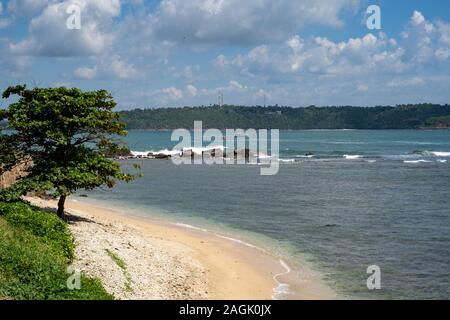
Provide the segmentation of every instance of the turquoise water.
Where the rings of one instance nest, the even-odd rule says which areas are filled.
[[[141,164],[144,177],[129,184],[121,184],[111,191],[98,191],[90,193],[91,198],[132,208],[145,214],[166,216],[173,220],[223,231],[268,247],[292,261],[309,264],[334,288],[344,297],[378,299],[433,299],[450,297],[450,162],[450,131],[295,131],[281,132],[280,157],[296,161],[282,164],[278,176],[261,176],[258,166],[246,165],[213,166],[201,165],[175,166],[169,161],[132,160]],[[127,140],[132,150],[141,151],[171,148],[176,143],[170,142],[170,132],[131,132]],[[382,275],[382,290],[369,291],[366,286],[366,268],[372,265],[379,265]],[[343,155],[360,155],[357,159],[346,159]],[[306,153],[314,153],[314,158],[303,158]]]

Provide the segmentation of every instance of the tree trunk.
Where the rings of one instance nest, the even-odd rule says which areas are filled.
[[[64,209],[66,197],[65,195],[61,195],[61,196],[58,202],[58,206],[57,215],[62,219],[64,219]]]

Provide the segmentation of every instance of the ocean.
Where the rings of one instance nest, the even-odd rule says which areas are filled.
[[[280,131],[280,157],[282,161],[278,175],[261,177],[259,167],[254,165],[185,165],[177,166],[166,160],[126,160],[121,164],[140,163],[144,176],[128,184],[122,183],[112,190],[100,190],[87,193],[90,199],[148,215],[203,228],[264,247],[290,262],[307,265],[344,298],[379,299],[450,299],[450,131],[387,130],[383,131],[319,130],[315,131]],[[172,148],[177,143],[170,141],[171,132],[131,131],[125,140],[133,151],[155,151]],[[377,265],[381,271],[381,290],[368,290],[366,283],[368,276],[367,267]]]

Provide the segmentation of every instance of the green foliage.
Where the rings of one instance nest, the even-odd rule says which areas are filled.
[[[110,250],[109,249],[105,249],[105,250],[107,254],[121,269],[125,270],[127,269],[126,264],[121,258]]]
[[[117,180],[129,181],[133,179],[134,175],[122,173],[119,164],[107,157],[107,153],[122,147],[113,141],[112,136],[122,136],[127,134],[117,112],[112,111],[116,105],[110,94],[103,90],[84,92],[78,89],[56,88],[36,88],[29,90],[24,86],[16,86],[7,88],[3,95],[3,99],[15,95],[19,97],[18,101],[10,105],[7,110],[2,112],[0,119],[8,119],[8,128],[13,130],[9,136],[1,135],[2,143],[5,148],[17,156],[11,159],[0,149],[0,159],[5,167],[10,167],[12,162],[19,158],[31,158],[34,164],[29,169],[28,175],[24,178],[11,190],[4,190],[2,200],[10,200],[29,191],[36,190],[49,190],[56,196],[67,196],[79,189],[89,190],[102,186],[113,187]]]
[[[119,268],[121,268],[124,274],[126,280],[125,283],[125,287],[126,291],[131,292],[133,291],[131,284],[132,282],[131,276],[128,271],[127,268],[125,261],[123,260],[116,254],[110,250],[109,249],[105,249],[105,251],[110,258],[114,261]]]
[[[426,125],[430,127],[441,128],[450,128],[450,115],[448,116],[443,116],[430,118],[427,122]]]
[[[37,192],[43,190],[50,190],[53,186],[50,182],[41,181],[36,177],[27,177],[27,179],[21,179],[17,182],[8,188],[0,189],[0,201],[9,202],[13,202],[18,201],[20,197],[28,192],[32,192],[33,191]]]
[[[0,297],[11,299],[39,300],[56,299],[78,299],[87,300],[112,299],[113,297],[105,291],[98,279],[89,278],[81,274],[81,290],[68,290],[67,285],[67,280],[70,274],[67,273],[68,249],[73,251],[73,243],[67,228],[57,217],[23,203],[6,204],[0,203],[1,212],[0,219]]]
[[[105,150],[105,156],[109,158],[126,157],[131,155],[131,152],[127,145],[115,145],[117,144],[110,146]]]
[[[40,237],[42,241],[53,247],[69,260],[73,258],[74,245],[72,237],[65,223],[54,214],[42,210],[36,207],[31,206],[23,202],[17,201],[19,202],[7,203],[0,203],[0,214],[10,225],[21,228],[28,231],[34,235]]]
[[[297,108],[273,106],[269,107],[224,106],[184,108],[150,109],[145,110],[139,109],[122,112],[122,118],[126,125],[127,129],[170,129],[183,128],[192,129],[195,121],[203,121],[203,128],[241,128],[245,129],[250,128],[261,129],[259,128],[293,130],[316,129],[413,129],[426,126],[428,119],[435,117],[450,116],[450,105],[418,104],[420,105],[403,105],[395,107],[386,106],[372,107],[317,107]]]

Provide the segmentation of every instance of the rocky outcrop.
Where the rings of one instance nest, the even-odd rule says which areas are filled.
[[[5,188],[10,186],[19,178],[25,175],[26,169],[30,164],[29,162],[27,163],[23,163],[14,167],[14,168],[0,175],[0,188]]]

